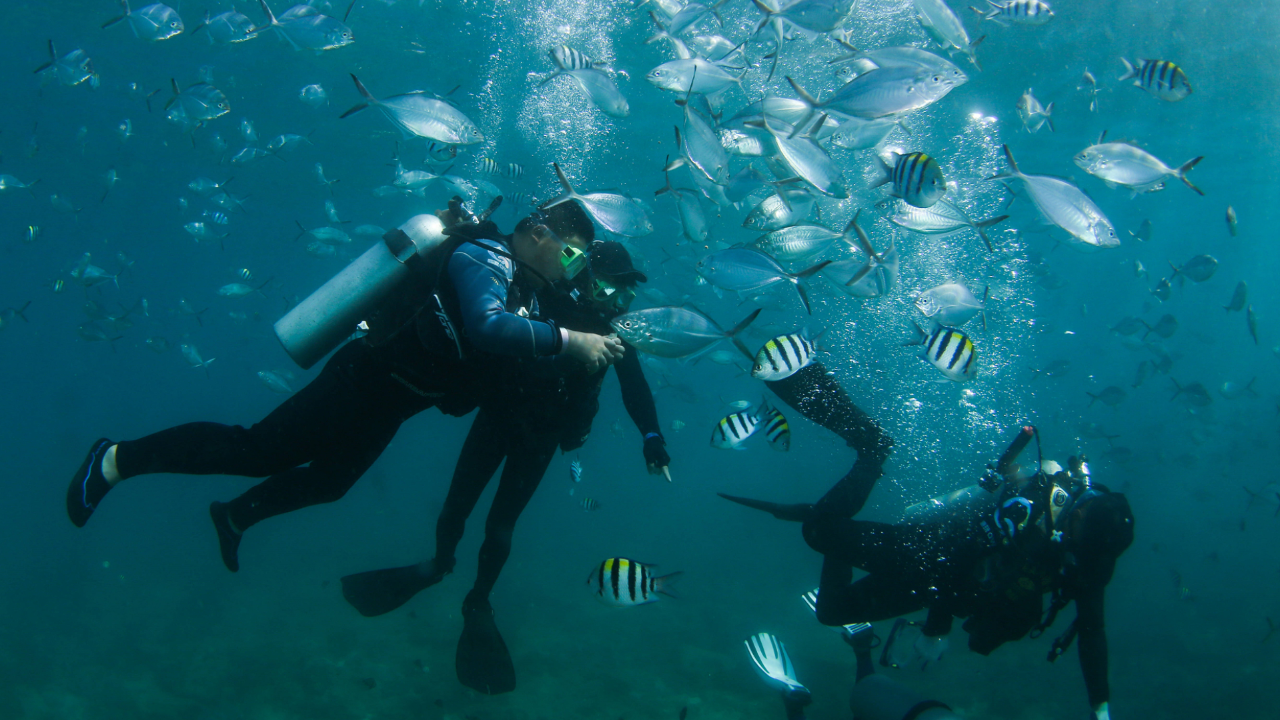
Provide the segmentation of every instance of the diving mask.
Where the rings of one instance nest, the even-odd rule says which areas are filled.
[[[561,252],[560,259],[561,266],[567,279],[571,279],[577,276],[588,267],[588,259],[586,253],[574,246],[565,244]]]

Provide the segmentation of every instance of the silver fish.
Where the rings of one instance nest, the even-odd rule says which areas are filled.
[[[803,221],[809,217],[815,205],[813,196],[803,189],[783,189],[765,198],[744,218],[743,227],[767,232],[777,230]]]
[[[551,200],[542,205],[543,209],[574,200],[580,202],[585,210],[598,222],[612,233],[629,237],[638,237],[650,234],[653,230],[652,223],[643,207],[632,199],[617,194],[600,192],[580,194],[575,191],[557,163],[552,163],[565,194]]]
[[[941,324],[956,327],[961,326],[980,313],[984,313],[987,291],[984,290],[983,300],[978,300],[968,288],[958,283],[947,283],[922,292],[915,300],[915,306],[925,316]]]
[[[1199,255],[1190,259],[1180,267],[1169,263],[1173,271],[1172,277],[1179,277],[1189,279],[1196,283],[1205,282],[1215,274],[1218,266],[1218,261],[1212,255]]]
[[[1097,112],[1098,104],[1097,98],[1098,92],[1098,87],[1096,77],[1086,68],[1082,76],[1081,83],[1076,89],[1086,91],[1090,96],[1090,105],[1089,110],[1092,112]]]
[[[1115,142],[1091,145],[1074,157],[1075,164],[1089,173],[1111,184],[1118,184],[1132,189],[1135,194],[1164,188],[1164,180],[1169,177],[1176,177],[1198,194],[1204,196],[1203,192],[1188,180],[1186,174],[1202,160],[1203,156],[1197,157],[1176,168],[1171,168],[1150,153],[1126,143]]]
[[[1121,388],[1117,386],[1108,386],[1096,394],[1091,392],[1085,392],[1091,399],[1089,404],[1090,408],[1094,402],[1099,401],[1110,407],[1114,407],[1118,405],[1127,398],[1127,393]]]
[[[12,175],[0,174],[0,194],[15,189],[28,189],[34,198],[34,191],[30,189],[41,180],[38,179],[29,183],[24,183]]]
[[[861,150],[868,149],[878,146],[901,121],[891,117],[872,120],[868,120],[860,118],[850,118],[841,124],[831,135],[831,142],[839,147],[850,150]]]
[[[711,95],[723,90],[734,84],[740,84],[741,75],[731,75],[726,66],[698,58],[673,60],[659,65],[648,73],[647,78],[654,85],[662,89],[685,94],[690,92]]]
[[[260,0],[260,6],[268,18],[268,23],[296,49],[307,49],[319,52],[343,47],[354,42],[353,31],[342,22],[321,13],[310,5],[297,5],[288,10],[277,19],[270,9],[265,0]]]
[[[875,206],[882,216],[892,223],[914,232],[930,235],[946,235],[967,227],[973,229],[984,242],[990,252],[993,248],[985,232],[986,229],[1007,219],[1009,215],[1001,215],[977,222],[973,221],[959,206],[946,199],[941,200],[929,208],[918,208],[910,205],[901,199],[892,199],[879,202]]]
[[[1144,341],[1149,334],[1154,332],[1162,338],[1167,339],[1173,336],[1179,328],[1179,324],[1176,318],[1170,314],[1164,314],[1157,322],[1154,326],[1143,323],[1147,328],[1147,332],[1142,336]]]
[[[303,87],[299,93],[299,100],[304,103],[313,108],[328,104],[328,95],[324,88],[319,84],[311,84]]]
[[[849,198],[849,193],[844,183],[842,172],[822,147],[810,136],[791,137],[785,132],[779,131],[767,119],[762,123],[772,137],[777,151],[775,157],[795,175],[825,195],[840,199]]]
[[[845,234],[818,225],[796,225],[790,227],[779,229],[758,238],[753,242],[753,246],[783,262],[794,262],[808,259],[828,249],[838,240],[849,241]]]
[[[1257,329],[1257,317],[1253,309],[1252,305],[1248,305],[1246,310],[1247,328],[1256,346],[1259,344]]]
[[[624,118],[629,116],[629,105],[626,99],[618,89],[614,81],[609,75],[602,71],[594,69],[570,70],[564,73],[572,78],[585,95],[604,113],[614,118]]]
[[[1043,217],[1085,245],[1101,248],[1118,247],[1120,243],[1112,224],[1098,206],[1072,183],[1049,176],[1027,175],[1019,170],[1007,145],[1004,145],[1004,151],[1010,167],[1009,171],[990,178],[1016,180],[1021,182],[1031,201]]]
[[[710,318],[696,309],[686,307],[664,306],[628,312],[613,319],[610,324],[622,339],[643,352],[667,358],[693,358],[711,350],[721,341],[730,340],[748,359],[753,357],[737,337],[762,311],[757,309],[732,329],[727,332]]]
[[[901,67],[914,67],[940,74],[949,79],[955,88],[967,83],[969,78],[962,70],[948,59],[926,50],[909,46],[895,46],[858,52],[830,61],[832,65],[849,63],[851,71],[858,75],[876,68]]]
[[[760,0],[753,0],[754,4],[766,16],[757,27],[757,32],[772,22],[780,21],[791,27],[799,30],[811,38],[819,34],[832,32],[839,29],[846,21],[853,9],[856,0],[794,0],[790,2],[779,2],[780,8],[776,10],[770,7]]]
[[[696,271],[712,285],[721,289],[748,295],[755,294],[780,283],[790,282],[795,288],[806,311],[812,313],[807,294],[800,280],[815,274],[828,265],[831,261],[824,261],[798,273],[789,273],[773,258],[760,250],[744,247],[734,247],[713,253],[701,259],[696,266]]]
[[[420,91],[396,95],[380,100],[374,97],[353,74],[353,81],[366,102],[352,108],[339,117],[345,118],[371,105],[377,107],[406,136],[418,136],[452,145],[467,145],[483,142],[485,138],[477,126],[465,115],[451,104]]]
[[[1036,133],[1042,127],[1047,125],[1051,132],[1055,131],[1052,119],[1053,103],[1051,102],[1048,106],[1044,106],[1034,96],[1032,88],[1028,88],[1019,98],[1016,108],[1025,129],[1030,133]]]
[[[287,133],[273,138],[268,144],[267,151],[278,156],[280,153],[291,150],[303,143],[311,143],[307,137],[295,134]]]
[[[184,29],[183,21],[174,9],[163,4],[157,3],[146,6],[136,11],[131,10],[127,0],[119,0],[124,14],[105,22],[101,27],[106,28],[123,20],[127,21],[136,37],[150,41],[161,41],[182,33]]]
[[[899,275],[900,257],[892,238],[886,251],[878,254],[871,244],[868,236],[857,223],[859,212],[849,226],[855,233],[859,245],[868,258],[863,264],[855,260],[848,260],[832,263],[823,271],[823,275],[842,291],[852,296],[867,299],[882,297],[886,295],[895,287]]]
[[[270,157],[273,153],[263,149],[254,147],[245,147],[230,159],[233,165],[245,165],[256,161],[265,157]]]
[[[1184,402],[1197,407],[1205,407],[1212,404],[1212,397],[1208,391],[1202,383],[1196,382],[1190,383],[1184,386],[1173,379],[1175,387],[1175,392],[1171,399],[1182,398]]]
[[[181,91],[175,80],[171,79],[171,85],[174,96],[164,106],[167,111],[176,104],[189,121],[199,124],[229,113],[230,106],[226,96],[214,86],[204,83],[194,84]]]
[[[184,343],[180,345],[180,350],[187,363],[194,369],[205,368],[206,372],[209,365],[217,359],[215,358],[203,359],[195,345]]]
[[[194,221],[184,224],[184,230],[190,234],[197,242],[213,239],[221,239],[227,237],[227,234],[218,234],[211,230],[204,222],[198,221]]]
[[[981,69],[976,57],[975,49],[982,39],[971,41],[964,25],[943,0],[914,0],[918,20],[927,33],[939,44],[949,51],[954,51],[965,55],[976,68]]]
[[[245,15],[233,9],[211,17],[207,9],[203,22],[191,31],[193,35],[204,28],[212,44],[232,44],[244,42],[257,36],[260,29]]]
[[[294,391],[290,385],[288,380],[282,373],[275,371],[258,371],[257,376],[271,391],[283,394],[292,394]]]
[[[1229,231],[1231,237],[1237,237],[1238,232],[1238,228],[1237,226],[1238,220],[1236,212],[1232,206],[1228,206],[1226,213],[1226,221]]]
[[[347,233],[339,229],[331,227],[320,227],[311,229],[304,229],[298,237],[310,236],[319,241],[329,245],[343,245],[351,243],[353,241]]]
[[[720,184],[726,184],[729,180],[729,163],[727,154],[716,132],[708,121],[686,101],[684,108],[684,132],[676,131],[677,143],[692,169],[703,174],[711,181]]]
[[[786,78],[792,87],[811,108],[843,116],[871,119],[900,115],[926,107],[941,99],[956,86],[951,78],[924,68],[907,66],[893,66],[884,68],[877,68],[860,75],[835,92],[830,98],[819,102],[790,77]]]
[[[51,60],[35,70],[32,74],[39,74],[49,70],[61,85],[68,86],[75,86],[95,77],[91,60],[83,50],[76,49],[59,58],[52,40],[48,40],[48,47]]]

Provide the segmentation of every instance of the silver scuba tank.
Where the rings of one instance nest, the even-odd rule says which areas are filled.
[[[384,237],[275,323],[274,332],[289,356],[303,369],[310,368],[352,335],[360,322],[364,320],[407,281],[412,273],[409,263],[424,257],[445,239],[443,222],[433,214],[421,214],[413,217]]]
[[[900,522],[911,524],[927,524],[937,522],[949,517],[957,517],[969,511],[980,512],[993,505],[997,494],[978,484],[969,486],[916,503],[904,509]]]

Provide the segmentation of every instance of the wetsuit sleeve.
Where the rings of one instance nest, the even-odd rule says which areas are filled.
[[[624,355],[615,365],[622,393],[623,403],[629,415],[642,435],[646,436],[652,433],[660,434],[659,422],[652,393],[643,372],[638,351],[632,346],[624,342]]]
[[[514,276],[513,260],[469,243],[461,246],[450,258],[448,268],[450,278],[457,293],[465,333],[472,344],[479,350],[496,354],[529,357],[556,355],[563,350],[563,335],[554,323],[530,320],[506,311],[508,290]]]

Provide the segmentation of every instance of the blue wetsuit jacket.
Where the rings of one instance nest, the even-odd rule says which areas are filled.
[[[537,316],[536,299],[529,293],[529,308],[509,307],[515,275],[515,261],[482,245],[507,253],[504,244],[490,240],[462,243],[449,259],[448,273],[458,300],[463,339],[473,349],[487,354],[532,358],[558,355],[563,352],[567,334],[551,320],[534,320],[516,313],[521,309]]]

